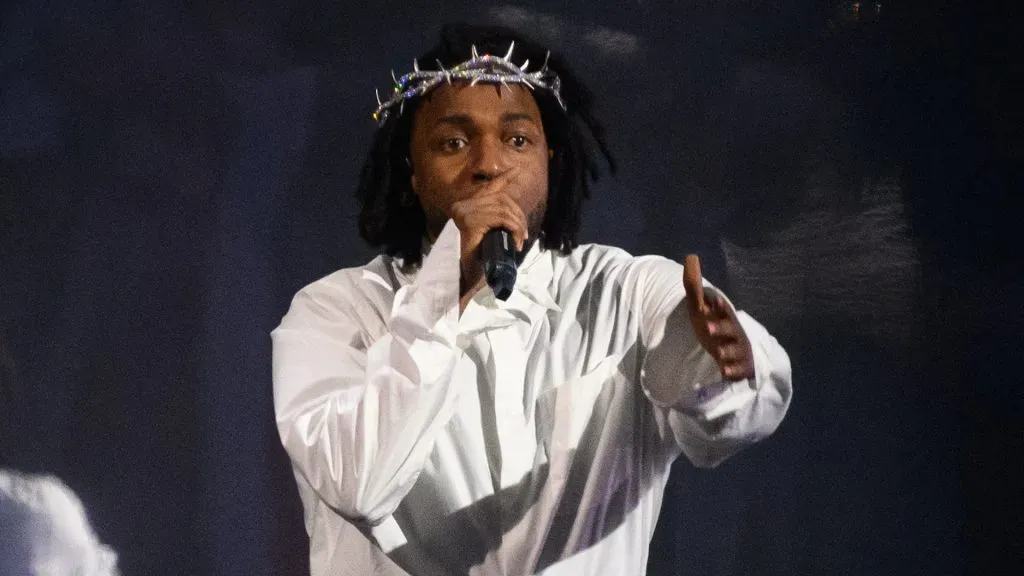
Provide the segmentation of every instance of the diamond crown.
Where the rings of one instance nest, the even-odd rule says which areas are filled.
[[[400,115],[404,109],[405,101],[425,93],[444,82],[451,84],[453,80],[469,81],[471,86],[481,82],[507,86],[511,84],[521,84],[532,90],[539,89],[550,92],[563,110],[567,108],[560,95],[560,78],[546,66],[550,51],[546,55],[544,63],[540,69],[534,72],[527,72],[529,60],[518,66],[510,62],[515,45],[513,40],[504,58],[487,54],[479,55],[475,44],[471,48],[471,58],[453,67],[445,69],[441,62],[437,60],[438,70],[420,70],[418,62],[413,60],[413,71],[397,78],[392,70],[393,92],[388,100],[382,101],[378,90],[377,95],[377,107],[373,114],[374,119],[382,126],[397,105]]]

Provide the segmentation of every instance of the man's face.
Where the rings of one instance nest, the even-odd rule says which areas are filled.
[[[412,186],[426,214],[429,234],[434,238],[451,215],[453,203],[472,196],[489,180],[506,173],[510,175],[507,191],[527,216],[531,238],[538,236],[546,207],[549,153],[538,106],[528,89],[520,85],[507,86],[483,84],[456,83],[439,87],[430,93],[418,110],[413,121],[411,140]]]

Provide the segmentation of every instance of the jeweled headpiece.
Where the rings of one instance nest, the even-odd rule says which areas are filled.
[[[560,95],[560,78],[547,67],[548,54],[542,67],[535,72],[527,72],[528,60],[518,67],[510,61],[515,44],[512,42],[505,57],[498,57],[487,54],[480,56],[475,45],[471,47],[471,59],[447,69],[437,60],[438,70],[420,70],[418,62],[413,60],[413,71],[397,79],[392,71],[394,84],[392,97],[382,102],[377,91],[378,105],[372,117],[382,126],[395,106],[402,113],[405,101],[423,94],[434,88],[443,82],[450,84],[454,80],[468,80],[472,86],[480,82],[507,85],[514,83],[521,84],[533,90],[538,88],[550,92],[563,110],[567,108]]]

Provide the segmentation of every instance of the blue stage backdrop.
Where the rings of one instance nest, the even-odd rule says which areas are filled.
[[[790,414],[775,436],[709,472],[679,461],[668,487],[648,571],[651,575],[988,574],[1007,552],[1020,549],[1013,474],[1022,468],[1020,350],[1022,268],[1013,246],[1021,224],[1010,200],[1020,193],[1021,112],[1007,92],[1009,21],[990,7],[830,0],[775,2],[630,0],[433,4],[388,0],[362,5],[316,2],[15,0],[0,7],[0,416],[0,466],[60,476],[81,497],[101,539],[119,552],[123,574],[308,574],[307,545],[296,488],[273,424],[269,336],[298,288],[341,267],[360,264],[374,255],[357,237],[353,189],[373,132],[374,92],[434,41],[442,22],[459,19],[516,26],[565,54],[597,93],[622,170],[601,183],[586,212],[585,239],[675,258],[699,252],[708,276],[777,335],[792,357],[795,394]]]

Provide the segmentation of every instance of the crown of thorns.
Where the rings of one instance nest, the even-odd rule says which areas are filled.
[[[507,86],[514,83],[523,85],[532,90],[541,89],[551,93],[561,108],[565,110],[566,106],[560,95],[561,80],[547,65],[550,52],[545,56],[545,62],[540,69],[534,72],[526,72],[529,60],[518,66],[510,62],[515,44],[513,40],[504,58],[486,54],[480,57],[474,44],[471,48],[471,59],[446,69],[438,59],[438,70],[420,70],[418,62],[413,60],[413,71],[397,78],[392,70],[394,84],[392,96],[384,102],[377,91],[377,107],[373,114],[374,119],[382,126],[397,106],[398,114],[402,113],[405,101],[423,94],[444,82],[451,84],[453,80],[469,81],[471,86],[481,82]]]

